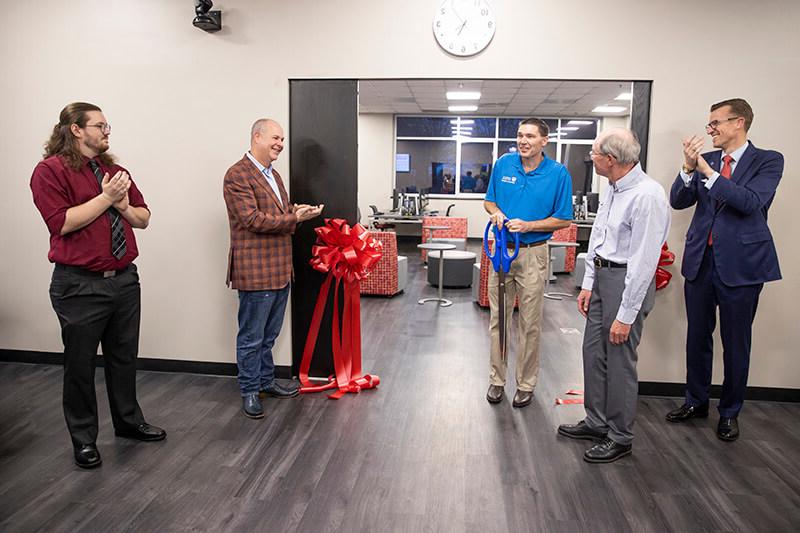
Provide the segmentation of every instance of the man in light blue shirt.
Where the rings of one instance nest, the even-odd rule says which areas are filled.
[[[587,318],[583,344],[585,402],[586,418],[577,424],[562,424],[557,432],[565,437],[600,441],[584,453],[584,460],[595,463],[612,462],[631,453],[638,392],[637,349],[641,337],[644,321],[655,302],[655,274],[661,248],[667,237],[670,221],[670,213],[664,189],[655,181],[644,173],[639,162],[640,145],[631,130],[616,128],[601,133],[592,147],[591,156],[597,173],[608,178],[609,184],[604,194],[591,232],[586,261],[586,270],[578,300],[578,310]]]
[[[493,223],[499,227],[505,224],[510,231],[520,233],[520,252],[506,276],[505,291],[505,325],[508,330],[516,296],[519,296],[519,341],[517,347],[516,383],[517,389],[512,403],[513,407],[524,407],[531,402],[539,368],[539,347],[544,291],[549,263],[546,242],[555,230],[569,226],[572,215],[572,180],[565,166],[546,157],[543,150],[549,139],[549,129],[546,123],[532,117],[520,123],[517,134],[517,151],[500,157],[493,168],[484,203]],[[486,399],[491,403],[499,403],[503,399],[507,365],[500,352],[498,281],[497,273],[490,269],[489,288],[491,342],[489,386]]]

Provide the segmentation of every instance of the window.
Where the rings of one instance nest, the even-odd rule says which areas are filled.
[[[407,192],[428,191],[432,194],[457,196],[467,198],[483,198],[494,163],[499,156],[516,151],[516,136],[519,123],[526,117],[468,117],[450,116],[442,117],[398,116],[396,120],[396,157],[403,160],[396,159],[395,188]],[[563,163],[573,176],[573,191],[583,191],[587,185],[590,190],[593,175],[588,153],[598,131],[597,118],[543,118],[550,131],[550,141],[544,149],[545,156]]]

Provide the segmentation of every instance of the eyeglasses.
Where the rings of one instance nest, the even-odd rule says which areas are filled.
[[[603,156],[608,154],[604,154],[601,152],[593,150],[590,150],[589,153],[590,156]]]
[[[743,117],[735,116],[734,117],[730,117],[723,120],[715,120],[708,123],[705,127],[706,130],[715,130],[723,123],[741,118]]]
[[[100,123],[96,124],[88,124],[84,127],[95,127],[100,129],[103,133],[107,134],[111,133],[111,125],[107,123]]]

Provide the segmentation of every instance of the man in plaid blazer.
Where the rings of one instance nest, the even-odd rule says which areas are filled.
[[[274,367],[272,347],[282,327],[292,274],[292,247],[291,236],[297,224],[321,214],[323,206],[291,205],[282,180],[273,166],[284,146],[284,134],[280,125],[271,119],[259,119],[251,127],[251,150],[225,173],[223,189],[230,226],[230,246],[228,263],[227,282],[230,287],[237,290],[239,298],[237,349],[238,379],[242,397],[244,414],[251,418],[262,418],[264,414],[260,400],[262,396],[288,398],[298,395],[298,388],[283,386],[274,380]]]

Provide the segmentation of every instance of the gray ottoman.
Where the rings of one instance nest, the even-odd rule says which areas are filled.
[[[450,250],[443,252],[444,262],[443,282],[442,283],[444,287],[468,287],[472,285],[473,269],[476,259],[476,254],[472,252]],[[438,286],[439,272],[439,251],[433,251],[428,253],[428,283],[434,286]]]
[[[574,283],[577,288],[581,288],[585,272],[586,263],[585,263],[587,254],[585,252],[577,255],[576,260],[575,268],[573,272]]]

